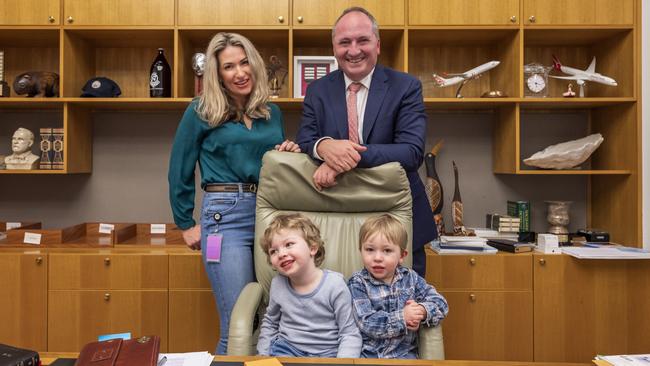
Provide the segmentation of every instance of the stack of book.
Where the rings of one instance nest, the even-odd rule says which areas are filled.
[[[487,239],[499,239],[518,240],[519,234],[515,232],[500,232],[497,230],[486,228],[469,228],[479,237]]]
[[[520,218],[516,217],[498,214],[486,214],[486,226],[491,229],[499,232],[518,233],[520,230]]]
[[[476,236],[442,236],[437,240],[432,243],[432,249],[439,254],[496,254],[497,250],[487,245],[487,239]]]
[[[487,241],[487,244],[496,249],[507,252],[516,253],[520,253],[529,252],[533,251],[535,247],[535,243],[523,243],[516,240],[500,239],[491,239]]]
[[[525,232],[531,231],[531,207],[529,201],[507,201],[507,214],[511,216],[520,218],[520,231]]]

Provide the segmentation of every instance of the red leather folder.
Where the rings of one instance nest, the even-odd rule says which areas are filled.
[[[139,338],[129,340],[115,339],[104,341],[87,343],[83,348],[74,366],[156,366],[158,358],[160,345],[160,338],[157,336],[144,336]]]

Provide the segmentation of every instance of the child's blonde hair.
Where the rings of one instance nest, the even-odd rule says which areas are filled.
[[[270,258],[269,251],[271,244],[274,235],[285,229],[296,230],[300,231],[304,240],[306,241],[310,248],[314,247],[318,248],[314,258],[315,265],[320,266],[324,260],[325,254],[324,242],[321,238],[319,228],[308,218],[298,213],[293,214],[283,214],[276,216],[266,229],[260,244],[262,248],[267,256],[267,260],[270,264]]]
[[[390,215],[384,213],[383,215],[370,217],[362,224],[359,234],[359,250],[362,250],[362,244],[369,239],[372,235],[381,234],[392,243],[399,246],[403,253],[407,247],[408,234],[402,223]]]

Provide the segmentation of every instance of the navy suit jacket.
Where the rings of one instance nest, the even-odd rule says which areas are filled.
[[[360,168],[368,168],[395,161],[400,162],[407,174],[413,199],[413,251],[418,252],[424,244],[434,239],[436,234],[432,211],[427,198],[424,187],[417,171],[423,161],[426,132],[426,117],[420,81],[411,75],[376,64],[372,78],[363,121],[363,141],[368,150],[361,153]],[[337,70],[311,83],[308,87],[303,105],[303,114],[296,140],[302,151],[313,156],[314,144],[322,137],[327,136],[337,139],[349,139],[344,76],[342,70]]]

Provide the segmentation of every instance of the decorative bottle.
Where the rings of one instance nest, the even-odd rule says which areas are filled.
[[[172,82],[171,69],[164,55],[164,48],[158,48],[158,54],[151,66],[149,87],[150,91],[150,97],[171,97]]]

